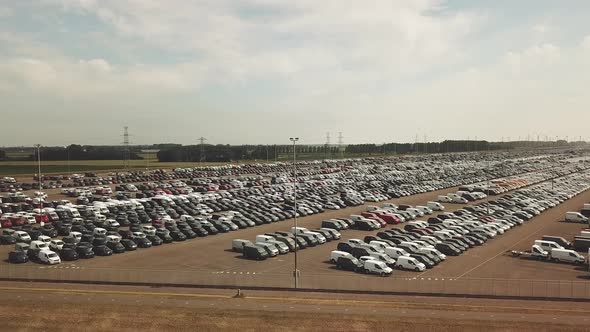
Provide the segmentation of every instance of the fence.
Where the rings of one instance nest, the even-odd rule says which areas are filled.
[[[580,299],[590,300],[590,281],[542,280],[520,279],[452,278],[415,277],[411,278],[383,277],[351,273],[340,275],[324,274],[300,275],[299,288],[311,290],[386,293],[494,297],[502,297]],[[189,270],[157,270],[88,268],[62,264],[55,266],[34,266],[0,265],[0,278],[6,280],[51,281],[97,283],[112,283],[204,287],[254,288],[261,289],[288,289],[294,287],[294,277],[289,273],[212,272]]]

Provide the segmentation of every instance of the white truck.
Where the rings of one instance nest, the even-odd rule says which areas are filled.
[[[585,216],[578,212],[566,212],[565,219],[566,222],[573,222],[584,223],[588,223],[588,217]]]
[[[509,254],[515,257],[540,260],[547,260],[551,257],[548,251],[544,250],[541,246],[537,245],[534,245],[531,247],[531,251],[518,251],[514,250],[508,251],[508,255]]]

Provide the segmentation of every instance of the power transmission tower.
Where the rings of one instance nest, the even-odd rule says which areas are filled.
[[[340,155],[340,158],[343,158],[343,151],[344,153],[343,144],[343,139],[342,132],[339,132],[338,139],[338,143]]]
[[[200,141],[200,156],[199,160],[201,163],[205,161],[204,144],[204,143],[207,139],[201,136],[201,137],[197,139]]]
[[[330,150],[329,152],[330,146],[330,134],[328,131],[326,134],[325,152],[325,159],[329,159],[330,155]]]
[[[124,169],[128,169],[129,168],[130,150],[129,148],[130,142],[129,138],[130,136],[128,132],[128,126],[124,126],[123,141],[124,150],[123,153],[124,165]]]

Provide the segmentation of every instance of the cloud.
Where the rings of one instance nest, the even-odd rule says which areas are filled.
[[[8,17],[13,16],[14,12],[12,9],[3,5],[0,5],[0,18],[4,18]]]
[[[51,10],[58,10],[74,15],[92,15],[101,21],[114,39],[140,45],[138,53],[146,49],[158,50],[172,55],[183,54],[184,65],[163,65],[156,63],[136,63],[127,68],[114,68],[111,75],[97,75],[94,79],[122,80],[126,82],[139,75],[141,82],[148,80],[149,71],[143,74],[137,70],[154,67],[165,87],[182,89],[199,87],[203,84],[223,84],[228,85],[260,79],[288,79],[298,83],[314,81],[323,85],[334,76],[354,80],[364,76],[367,80],[397,79],[456,61],[461,55],[460,41],[471,32],[479,17],[471,12],[439,13],[440,1],[373,1],[369,4],[352,1],[309,1],[281,2],[262,0],[238,2],[227,0],[211,0],[192,2],[178,0],[162,1],[89,1],[44,0],[44,4]],[[70,67],[76,73],[81,67],[74,58],[69,61],[50,58],[41,60],[53,66]],[[82,80],[86,75],[78,75]]]

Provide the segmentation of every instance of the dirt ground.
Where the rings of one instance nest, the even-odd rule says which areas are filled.
[[[321,329],[331,331],[478,331],[587,331],[590,303],[474,299],[362,295],[356,295],[247,291],[242,298],[234,298],[234,292],[202,289],[162,288],[62,285],[35,283],[13,283],[0,283],[0,331],[68,331],[81,329],[85,331],[105,330],[132,331],[194,330],[203,331],[258,331],[262,329],[270,331],[315,331]]]

